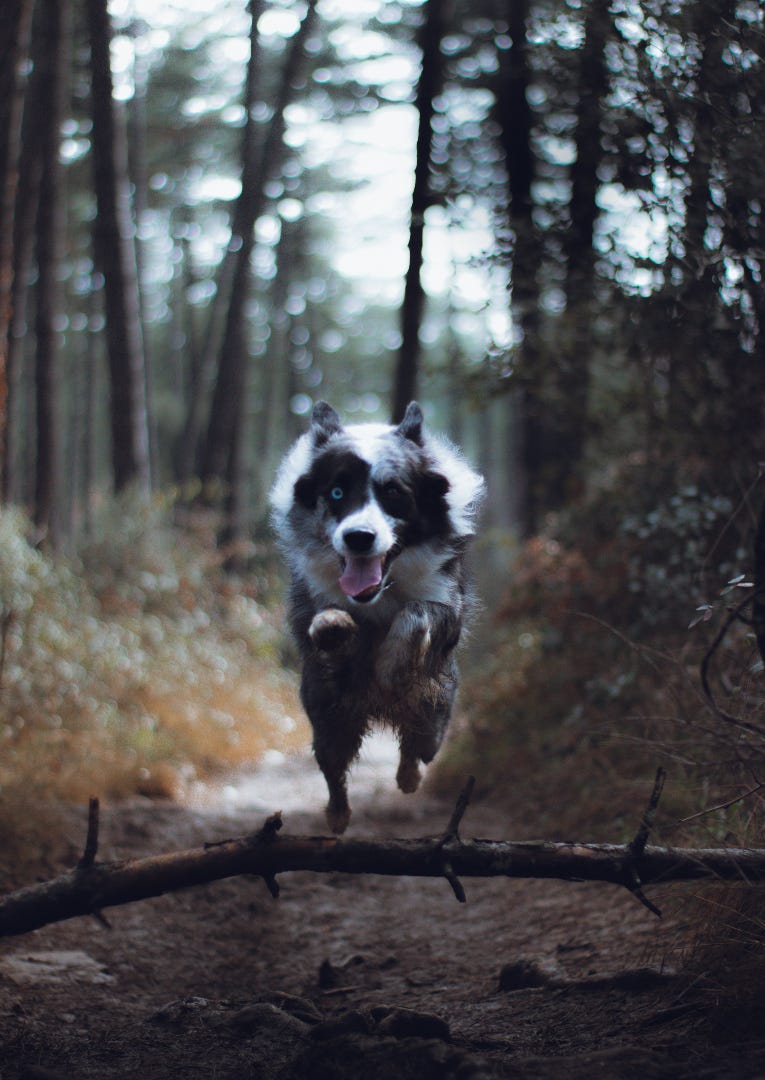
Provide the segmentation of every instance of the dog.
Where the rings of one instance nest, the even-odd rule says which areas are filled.
[[[271,493],[272,523],[291,574],[287,616],[302,659],[301,700],[313,728],[313,750],[328,787],[327,821],[333,833],[344,833],[350,819],[346,774],[373,720],[389,725],[398,733],[400,749],[397,783],[402,792],[415,792],[420,781],[419,763],[429,763],[440,748],[451,714],[458,685],[458,672],[454,656],[472,600],[464,560],[484,491],[484,480],[446,440],[426,431],[419,403],[411,402],[398,426],[373,423],[345,426],[332,406],[320,401],[313,409],[310,428],[288,452],[279,469]]]

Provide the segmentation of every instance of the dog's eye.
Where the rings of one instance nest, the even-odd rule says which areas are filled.
[[[384,510],[394,516],[404,516],[408,510],[409,504],[409,499],[406,490],[397,483],[392,481],[383,485],[379,490],[379,497]]]
[[[339,486],[336,486],[331,489],[330,494],[330,498],[334,501],[339,501],[343,498],[344,494],[343,488]]]

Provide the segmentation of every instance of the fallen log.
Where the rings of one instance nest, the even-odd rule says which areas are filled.
[[[116,862],[97,861],[98,800],[91,800],[86,850],[77,868],[52,880],[17,890],[0,899],[0,937],[22,934],[51,923],[83,915],[100,915],[103,909],[246,873],[262,877],[275,897],[278,893],[276,874],[298,871],[446,878],[460,901],[466,900],[459,878],[496,876],[610,883],[626,888],[658,916],[660,912],[641,892],[644,885],[712,879],[753,884],[765,882],[765,849],[675,849],[646,845],[648,829],[660,788],[659,775],[648,812],[635,839],[629,844],[514,841],[460,838],[458,827],[469,798],[470,785],[462,794],[444,836],[434,838],[374,840],[278,835],[282,822],[280,814],[270,817],[257,833],[174,853]]]

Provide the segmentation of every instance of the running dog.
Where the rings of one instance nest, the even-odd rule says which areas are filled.
[[[313,409],[310,428],[285,455],[271,492],[272,520],[291,575],[288,605],[290,625],[302,657],[301,699],[313,728],[313,750],[328,787],[327,822],[334,833],[344,833],[350,818],[346,776],[372,720],[388,724],[397,732],[401,750],[396,782],[403,792],[414,792],[420,781],[419,762],[430,763],[439,748],[449,721],[458,684],[458,673],[454,655],[470,603],[464,557],[484,490],[484,480],[447,441],[424,430],[421,406],[412,401],[399,426],[370,423],[345,427],[332,406],[320,401]]]

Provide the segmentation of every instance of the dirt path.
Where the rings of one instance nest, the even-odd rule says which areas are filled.
[[[0,943],[0,1080],[60,1077],[151,1080],[172,1077],[301,1080],[305,1078],[555,1078],[765,1077],[765,1044],[724,1046],[710,1041],[697,995],[673,974],[678,925],[671,894],[654,897],[669,914],[662,924],[626,894],[610,887],[527,881],[467,881],[468,904],[458,905],[445,881],[295,874],[281,878],[282,898],[273,901],[260,880],[236,879],[109,911],[109,928],[94,919],[79,919]],[[101,857],[155,853],[249,832],[269,812],[282,809],[287,833],[325,832],[320,810],[325,792],[308,756],[267,762],[258,775],[209,795],[197,808],[149,803],[112,808],[103,813]],[[452,809],[421,794],[405,797],[392,790],[391,747],[376,741],[352,778],[353,835],[410,836],[439,834]],[[471,806],[462,825],[462,835],[512,839],[512,824],[487,805]],[[82,845],[84,813],[72,825],[70,863]]]

